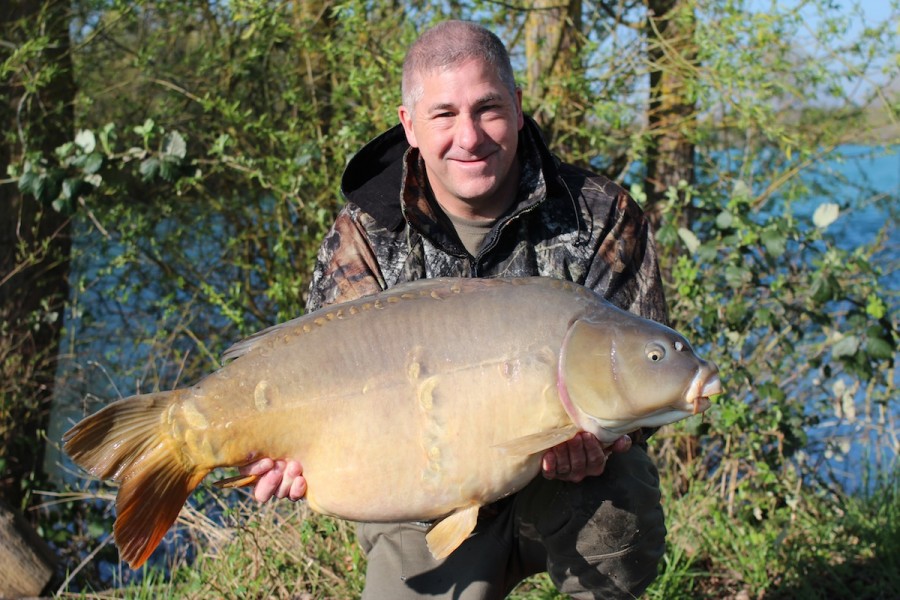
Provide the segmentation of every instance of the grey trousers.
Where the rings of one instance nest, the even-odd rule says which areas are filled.
[[[634,445],[628,452],[610,456],[604,474],[573,484],[538,477],[516,495],[494,507],[498,514],[480,519],[475,531],[453,554],[441,561],[434,560],[425,544],[425,524],[360,524],[357,534],[368,559],[364,600],[399,600],[415,598],[440,598],[466,600],[504,598],[521,580],[545,570],[560,591],[575,598],[637,598],[657,576],[657,565],[664,552],[666,531],[660,497],[658,472],[643,448]]]

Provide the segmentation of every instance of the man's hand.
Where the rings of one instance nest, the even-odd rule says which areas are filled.
[[[586,432],[581,432],[571,439],[547,451],[542,458],[542,469],[544,477],[548,479],[556,479],[576,483],[582,481],[585,477],[601,475],[605,469],[607,458],[612,452],[625,452],[631,448],[631,438],[626,435],[621,437],[605,448],[595,436]]]
[[[282,460],[274,461],[269,458],[264,458],[239,468],[240,475],[260,475],[261,477],[255,484],[253,495],[258,502],[263,503],[273,497],[282,498],[286,497],[293,501],[299,500],[305,496],[307,489],[306,481],[302,474],[302,467],[299,462]]]

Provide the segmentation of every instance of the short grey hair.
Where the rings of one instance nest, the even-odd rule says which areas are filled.
[[[500,78],[514,98],[517,88],[508,52],[502,41],[494,34],[485,28],[472,22],[456,20],[449,20],[440,23],[425,31],[409,49],[403,63],[401,92],[403,104],[411,111],[423,95],[422,75],[434,72],[447,67],[456,66],[473,59],[477,59],[497,69]]]

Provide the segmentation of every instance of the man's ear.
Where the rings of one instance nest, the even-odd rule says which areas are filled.
[[[401,123],[404,129],[407,140],[410,146],[417,148],[418,147],[415,134],[413,127],[413,117],[412,112],[403,105],[398,106],[398,115]]]

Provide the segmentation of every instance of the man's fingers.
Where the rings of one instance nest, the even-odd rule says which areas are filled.
[[[289,497],[294,501],[296,498],[291,497],[294,490],[293,486],[296,480],[301,477],[302,469],[300,464],[295,461],[289,461],[284,464],[283,474],[278,486],[278,489],[275,495],[281,499]],[[305,483],[303,487],[305,488]]]
[[[561,444],[552,449],[555,456],[555,472],[557,476],[563,476],[568,474],[571,470],[568,447],[568,441],[567,443]]]
[[[542,458],[542,470],[545,477],[549,479],[558,479],[575,483],[582,481],[586,477],[600,475],[604,472],[608,456],[614,452],[626,452],[631,446],[631,439],[627,436],[622,436],[606,448],[593,434],[582,432],[571,439],[547,451]]]
[[[262,476],[257,482],[254,489],[254,497],[258,502],[263,503],[267,501],[273,496],[280,485],[283,478],[284,470],[284,461],[275,461],[271,469]]]
[[[293,461],[287,461],[284,472],[284,477],[292,479],[299,477],[302,473],[302,468],[299,462]]]
[[[553,449],[546,451],[542,458],[542,471],[545,477],[551,479],[555,477],[556,473],[556,458]]]
[[[569,472],[575,477],[579,479],[583,476],[588,461],[586,452],[585,437],[588,436],[596,440],[592,435],[585,433],[580,433],[570,440],[565,446],[568,453]]]
[[[587,433],[583,433],[578,436],[582,439],[583,444],[585,461],[585,476],[597,476],[602,474],[605,468],[607,455],[600,441],[593,435]]]
[[[289,499],[296,502],[305,496],[307,489],[305,478],[299,476],[292,481],[289,495]]]
[[[619,453],[628,451],[632,445],[632,441],[631,437],[627,435],[623,435],[623,436],[617,439],[607,450],[607,455],[611,452]]]
[[[271,470],[274,466],[274,461],[269,458],[264,458],[257,461],[250,463],[239,468],[239,473],[244,476],[251,475],[261,475]]]

